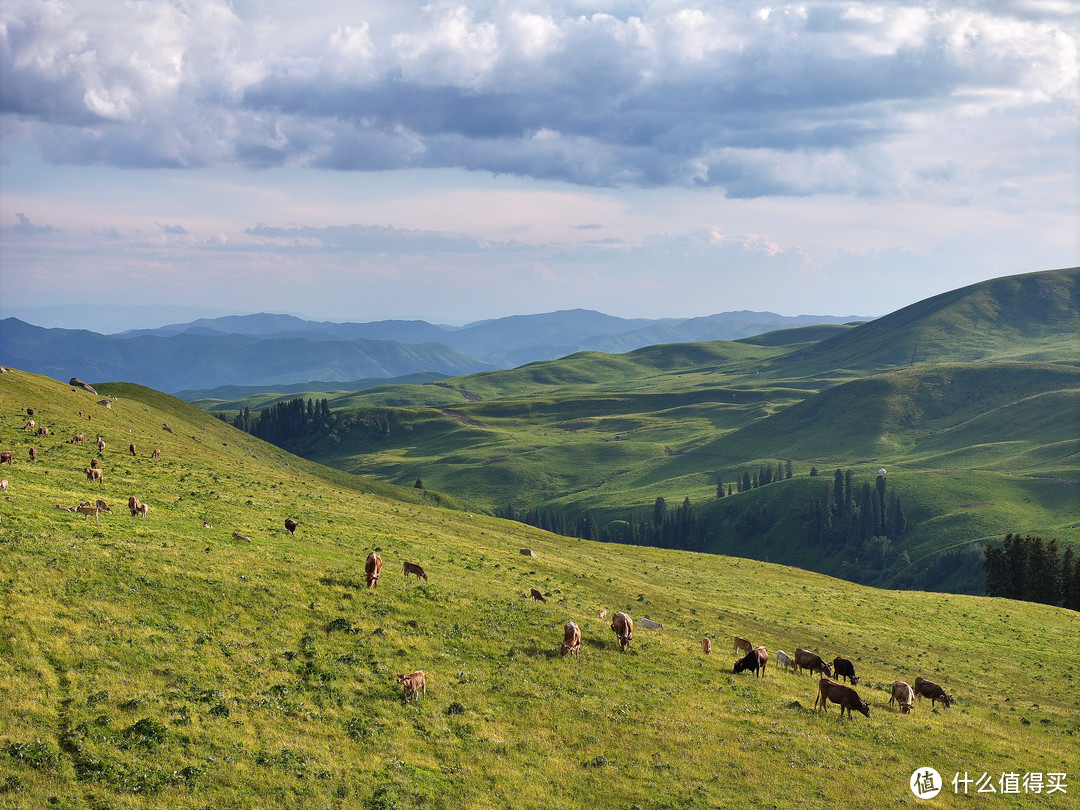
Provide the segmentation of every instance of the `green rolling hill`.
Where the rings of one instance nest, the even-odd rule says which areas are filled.
[[[519,808],[781,806],[796,800],[800,807],[915,805],[908,781],[915,771],[935,767],[946,781],[942,807],[955,803],[953,776],[1039,778],[1066,791],[996,795],[994,807],[1066,806],[1080,767],[1075,639],[1080,633],[1080,615],[1063,609],[982,597],[874,589],[775,563],[565,538],[479,513],[435,506],[436,494],[347,474],[290,455],[171,397],[134,385],[101,385],[98,395],[17,370],[0,375],[0,435],[15,464],[0,468],[8,486],[0,501],[0,806],[16,808]],[[854,660],[871,717],[815,712],[816,678],[776,670],[775,652],[801,646]],[[958,701],[948,710],[921,700],[911,716],[888,705],[890,683],[922,676],[941,683]],[[772,657],[763,678],[732,674],[731,637],[737,633],[767,647]],[[600,609],[663,621],[663,631],[636,630],[629,652],[620,653]],[[416,705],[404,704],[394,673],[425,670],[428,694]],[[563,623],[571,618],[582,627],[584,642],[578,659],[559,657]],[[386,561],[378,589],[363,586],[363,559],[374,548]],[[113,508],[98,521],[59,508],[98,497]],[[820,480],[801,476],[723,501],[765,497]],[[402,579],[403,560],[423,564],[430,580]],[[106,451],[69,441],[79,432],[107,440]],[[129,494],[150,505],[146,519],[127,514]],[[91,485],[82,471],[97,456],[105,481]],[[28,407],[52,435],[24,432]],[[546,604],[519,597],[533,586],[546,594]],[[287,515],[300,520],[295,536],[282,527]],[[702,653],[703,636],[715,642],[712,655]]]

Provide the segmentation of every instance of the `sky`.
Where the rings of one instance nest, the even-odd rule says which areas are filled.
[[[1067,0],[731,2],[486,0],[420,3],[409,0],[5,0],[0,6],[0,317],[108,333],[217,315],[274,312],[327,321],[423,320],[444,324],[581,307],[631,318],[693,317],[735,310],[873,317],[982,279],[1080,265],[1080,3]]]

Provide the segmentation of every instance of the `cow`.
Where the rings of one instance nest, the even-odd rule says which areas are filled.
[[[598,619],[602,619],[606,618],[607,614],[607,610],[606,609],[602,609],[597,612],[597,617]]]
[[[72,439],[70,443],[83,443],[85,440],[85,434],[81,433],[77,433]]]
[[[621,611],[615,613],[611,627],[611,629],[615,632],[621,651],[625,652],[629,645],[632,639],[633,625],[633,621],[629,615]]]
[[[836,678],[841,678],[848,679],[852,685],[856,685],[860,682],[858,676],[856,676],[853,662],[849,659],[838,656],[834,658],[833,665],[834,674]]]
[[[706,637],[702,641],[703,653],[707,655],[711,653],[712,645],[710,639]]]
[[[36,426],[35,420],[31,419],[24,425],[23,430],[34,430]]]
[[[95,506],[84,503],[75,508],[75,511],[84,515],[84,519],[92,515],[95,517],[96,522],[100,523],[100,519],[99,514],[100,510]]]
[[[290,534],[294,534],[298,523],[295,519],[287,518],[284,522],[284,526]]]
[[[132,516],[137,516],[140,506],[140,501],[138,497],[133,495],[129,496],[128,503],[129,510]]]
[[[9,466],[13,466],[14,460],[14,451],[0,451],[0,464],[7,462]]]
[[[242,535],[235,531],[232,531],[232,538],[236,540],[241,540],[250,543],[252,542],[251,537]],[[140,505],[140,512],[142,508]]]
[[[542,592],[534,587],[530,589],[530,595],[532,599],[536,601],[540,601],[546,603],[546,599]]]
[[[38,450],[34,447],[29,447],[29,455],[31,462],[35,462],[38,455]]]
[[[6,478],[0,481],[0,492],[8,492],[9,482]]]
[[[49,436],[50,432],[49,428],[45,426],[41,426],[36,430],[36,435],[43,436]]]
[[[97,481],[99,483],[103,483],[103,471],[95,468],[85,468],[84,471],[89,482]]]
[[[830,701],[840,706],[840,716],[843,717],[845,709],[850,719],[853,708],[869,718],[870,712],[868,703],[860,698],[854,689],[827,678],[821,678],[819,682],[819,694],[815,701],[815,709],[820,705],[821,711],[827,711],[827,703]]]
[[[410,697],[414,703],[418,700],[421,692],[426,696],[426,679],[425,674],[421,669],[408,674],[399,673],[396,675],[397,681],[403,688],[403,694],[405,702],[409,702]]]
[[[95,456],[91,461],[90,465],[92,469],[100,469],[100,461]]]
[[[365,563],[365,572],[367,585],[368,589],[377,588],[382,565],[382,558],[372,550],[367,557]]]
[[[652,620],[647,618],[642,618],[640,621],[640,625],[646,629],[659,630],[664,630],[664,624]]]
[[[137,454],[137,447],[135,443],[130,443],[129,448],[130,453],[134,458]]]
[[[905,682],[901,681],[895,681],[892,685],[891,695],[889,703],[891,705],[895,702],[899,707],[901,713],[906,714],[914,711],[914,692],[911,686]]]
[[[817,654],[803,648],[798,648],[795,654],[794,661],[799,670],[808,670],[812,673],[816,672],[827,678],[831,678],[832,674],[832,669],[830,665],[824,662],[822,658]]]
[[[744,655],[750,652],[754,649],[754,645],[746,639],[739,636],[734,636],[733,653]]]
[[[567,621],[564,627],[564,641],[561,647],[561,656],[569,655],[577,657],[581,643],[581,631],[577,624],[572,621]]]
[[[789,655],[784,650],[778,650],[776,656],[777,666],[782,668],[786,671],[794,668],[795,664]]]
[[[106,513],[111,515],[112,513],[111,509],[105,501],[101,499],[96,499],[96,506],[100,512]]]
[[[160,448],[155,448],[152,452],[151,457],[152,455],[152,458],[156,459],[161,457],[161,452]]]
[[[914,690],[918,698],[926,697],[932,699],[932,707],[936,707],[936,701],[941,700],[946,708],[950,707],[955,698],[953,696],[946,694],[944,689],[940,685],[917,676],[915,681]]]
[[[97,445],[99,450],[99,452],[103,454],[106,447],[105,442],[100,436],[97,441]]]
[[[408,562],[404,562],[403,567],[404,577],[407,579],[410,574],[414,574],[418,579],[421,578],[426,581],[428,580],[428,576],[421,566],[418,564]]]
[[[138,516],[142,518],[146,518],[148,513],[149,506],[145,503],[141,503],[137,511]],[[247,540],[250,542],[250,539]]]
[[[768,656],[767,649],[763,646],[759,646],[752,650],[734,664],[733,673],[737,674],[747,670],[752,670],[756,677],[764,677]]]

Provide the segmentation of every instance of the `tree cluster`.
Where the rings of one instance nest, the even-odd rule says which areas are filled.
[[[1042,537],[1009,533],[1000,546],[986,546],[984,553],[983,565],[986,575],[986,595],[1036,602],[1080,611],[1080,563],[1072,547],[1068,545],[1062,553],[1056,538],[1045,542]]]
[[[753,489],[783,480],[791,479],[793,475],[792,462],[788,460],[778,461],[775,466],[769,464],[761,465],[757,471],[745,471],[740,475],[735,475],[735,482],[725,484],[722,475],[718,475],[716,487],[716,497],[721,498]]]
[[[865,481],[856,494],[852,470],[843,471],[836,469],[832,486],[825,486],[809,507],[806,523],[807,539],[811,544],[829,546],[833,545],[862,546],[873,538],[899,539],[907,529],[906,519],[899,494],[888,489],[885,475],[878,475],[873,486]]]

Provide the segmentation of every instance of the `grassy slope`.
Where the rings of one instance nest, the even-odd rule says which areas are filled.
[[[0,377],[0,437],[18,453],[0,518],[0,805],[22,808],[171,807],[668,807],[761,805],[844,806],[856,795],[874,805],[914,803],[906,782],[915,768],[977,772],[1078,772],[1077,614],[1042,606],[981,598],[871,590],[795,569],[743,560],[568,540],[488,518],[377,496],[248,437],[173,399],[128,386],[107,411],[93,395],[16,371]],[[770,670],[763,680],[732,675],[727,640],[734,632],[790,653],[799,645],[855,659],[872,719],[814,714],[815,681]],[[957,707],[902,716],[887,707],[887,683],[920,675],[938,680],[961,699]],[[52,507],[99,495],[118,507],[133,492],[152,506],[146,521],[117,508],[98,524]],[[638,629],[630,653],[619,654],[599,607],[664,620],[662,635]],[[65,440],[90,424],[107,439],[105,484],[92,491],[81,472],[92,450]],[[403,706],[392,675],[414,667],[429,673],[429,696],[418,706]],[[579,661],[561,660],[556,651],[567,618],[582,625],[585,641]],[[380,547],[387,564],[377,592],[362,588],[362,559],[371,547]],[[19,431],[28,405],[56,436],[38,441]],[[993,807],[1062,806],[1054,798],[993,797]],[[432,576],[428,584],[401,579],[401,560],[420,561]],[[532,585],[549,594],[546,606],[516,596]],[[280,526],[287,513],[302,521],[294,538]],[[705,658],[699,640],[714,637],[715,653]],[[31,441],[43,451],[34,465],[25,456]],[[233,528],[253,537],[251,545],[230,539]]]

